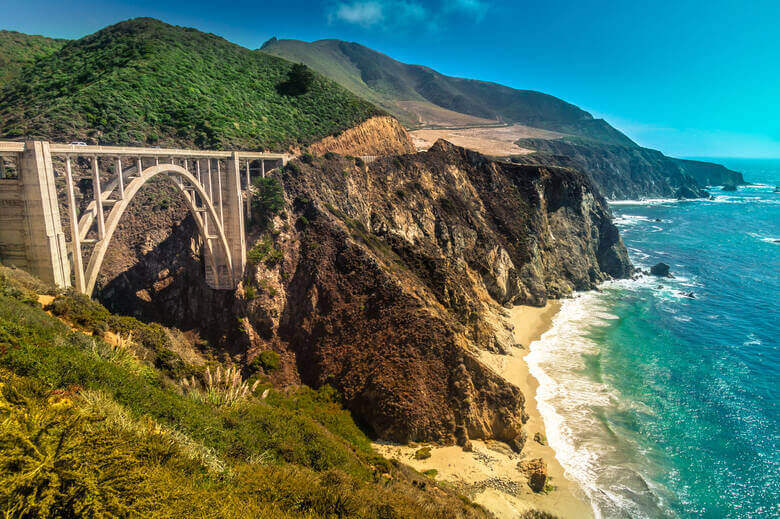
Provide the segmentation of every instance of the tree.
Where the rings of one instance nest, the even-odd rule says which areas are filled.
[[[294,96],[301,95],[307,93],[310,89],[314,79],[314,73],[309,67],[301,63],[296,63],[289,72],[287,80],[279,84],[277,88],[280,94]]]

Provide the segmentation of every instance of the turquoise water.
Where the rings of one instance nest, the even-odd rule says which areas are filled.
[[[780,374],[780,242],[780,193],[771,192],[780,184],[780,160],[719,160],[742,173],[751,184],[731,193],[712,188],[715,201],[652,200],[611,204],[633,263],[645,269],[660,261],[669,264],[676,279],[646,278],[608,283],[598,292],[585,293],[565,302],[551,330],[531,346],[528,363],[541,384],[536,398],[547,423],[550,442],[568,473],[582,484],[600,517],[780,518],[780,431],[778,410]]]

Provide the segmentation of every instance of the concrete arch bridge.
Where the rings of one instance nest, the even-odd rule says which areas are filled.
[[[235,289],[243,276],[246,259],[245,216],[251,216],[251,169],[264,176],[266,163],[283,164],[289,159],[287,155],[270,153],[72,145],[35,141],[24,142],[0,142],[0,258],[4,263],[22,268],[48,282],[60,287],[74,287],[81,292],[91,296],[106,253],[122,217],[139,190],[153,178],[167,178],[182,194],[196,224],[203,247],[207,284],[216,289]],[[91,168],[92,198],[80,213],[75,187],[74,162],[87,159]],[[55,179],[63,176],[67,200],[66,207],[70,241],[66,241]]]

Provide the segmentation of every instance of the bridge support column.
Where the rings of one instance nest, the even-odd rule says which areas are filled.
[[[68,260],[65,238],[62,228],[50,151],[48,142],[34,141],[25,143],[25,149],[22,155],[19,176],[20,193],[24,203],[24,217],[26,224],[25,240],[28,268],[30,272],[45,281],[60,287],[67,287],[71,285],[70,274],[70,264]]]
[[[238,153],[234,152],[228,161],[222,185],[222,201],[224,206],[223,219],[223,224],[233,264],[233,279],[235,287],[243,279],[246,262],[246,244],[244,218],[241,190],[241,176]]]

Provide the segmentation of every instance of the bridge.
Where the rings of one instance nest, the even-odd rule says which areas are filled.
[[[285,164],[289,158],[286,154],[234,151],[216,151],[57,144],[44,141],[0,142],[0,259],[6,264],[21,268],[58,287],[72,287],[88,295],[92,294],[106,253],[122,217],[139,190],[153,178],[166,178],[180,191],[195,222],[202,245],[207,285],[215,289],[235,289],[243,277],[246,261],[245,216],[251,218],[251,176],[253,170],[264,177],[266,162]],[[85,166],[92,185],[91,200],[84,200],[74,187]],[[60,204],[58,186],[60,193],[64,187],[66,202]],[[66,214],[63,222],[61,206]]]

